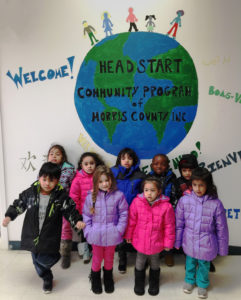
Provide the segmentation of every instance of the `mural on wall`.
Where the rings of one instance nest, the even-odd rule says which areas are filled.
[[[111,154],[117,155],[120,149],[127,146],[135,149],[141,159],[152,158],[157,152],[168,153],[172,150],[184,139],[191,127],[196,114],[198,101],[198,80],[194,64],[188,52],[176,41],[162,34],[147,32],[136,32],[134,33],[121,33],[104,39],[88,52],[80,68],[76,83],[75,94],[75,105],[80,119],[85,128],[96,144]]]

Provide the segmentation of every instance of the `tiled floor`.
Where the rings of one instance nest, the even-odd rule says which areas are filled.
[[[37,276],[33,267],[29,252],[0,250],[0,300],[27,300],[29,299],[34,300],[43,299],[74,300],[79,299],[83,300],[102,299],[109,299],[113,300],[122,299],[145,299],[188,300],[197,299],[197,288],[195,288],[192,294],[188,295],[182,292],[182,288],[184,276],[184,257],[180,255],[175,257],[176,262],[175,266],[171,268],[164,265],[162,260],[161,269],[160,294],[155,298],[148,294],[146,285],[146,292],[145,296],[141,297],[136,296],[133,291],[133,284],[134,254],[130,254],[129,259],[130,263],[126,274],[122,275],[118,273],[117,268],[118,263],[117,256],[115,256],[114,278],[115,280],[115,292],[111,294],[102,293],[101,295],[94,295],[90,290],[90,286],[88,276],[90,269],[90,264],[84,265],[77,255],[77,252],[72,252],[72,267],[66,270],[62,270],[59,263],[53,267],[54,279],[54,288],[52,293],[47,295],[43,294],[42,289],[42,281]],[[241,256],[229,256],[227,257],[218,257],[215,261],[216,273],[210,273],[211,286],[209,287],[208,299],[222,300],[224,299],[241,300]]]

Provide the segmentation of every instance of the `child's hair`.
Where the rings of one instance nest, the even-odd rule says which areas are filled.
[[[61,169],[57,164],[50,162],[45,162],[40,169],[39,173],[39,177],[44,176],[48,176],[52,181],[52,179],[56,179],[59,180],[61,175]]]
[[[192,154],[184,154],[179,162],[179,170],[181,174],[181,169],[185,168],[196,169],[198,166],[198,164],[196,156]]]
[[[96,168],[96,169],[93,176],[93,187],[92,198],[92,202],[91,213],[94,214],[95,210],[95,205],[97,196],[99,189],[99,180],[101,176],[102,175],[106,175],[108,179],[112,180],[111,181],[111,185],[110,190],[112,191],[116,189],[116,181],[112,172],[110,168],[104,165],[101,165]]]
[[[48,156],[49,158],[50,151],[54,148],[58,149],[61,153],[62,155],[62,163],[67,162],[68,162],[67,155],[65,149],[63,148],[64,147],[58,144],[54,144],[56,145],[51,146],[48,152],[47,158]]]
[[[142,190],[144,190],[144,187],[146,183],[150,183],[150,182],[154,184],[155,184],[155,185],[159,192],[160,189],[162,191],[163,189],[162,182],[159,180],[160,179],[154,176],[148,176],[143,180],[142,185]]]
[[[166,158],[166,160],[169,166],[170,161],[167,155],[163,154],[159,154],[161,153],[154,155],[153,159],[152,157],[152,163],[154,159],[159,156],[163,157],[165,160]]]
[[[117,166],[121,165],[121,158],[126,154],[128,154],[133,160],[133,165],[136,165],[139,161],[139,159],[137,155],[134,150],[133,150],[129,148],[123,148],[119,153],[117,157],[116,164],[115,166]]]
[[[205,168],[197,167],[197,168],[193,170],[191,178],[191,182],[194,180],[201,180],[206,183],[207,189],[206,194],[210,195],[211,196],[217,197],[217,189],[215,185],[214,184],[212,174]]]
[[[96,164],[96,168],[97,167],[100,165],[104,165],[104,163],[100,157],[98,156],[99,155],[93,152],[84,152],[81,156],[78,162],[78,166],[77,169],[80,170],[82,169],[81,163],[82,164],[84,158],[89,156],[93,158]]]

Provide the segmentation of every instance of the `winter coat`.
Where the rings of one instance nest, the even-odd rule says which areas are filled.
[[[178,248],[182,246],[185,254],[191,257],[202,260],[211,261],[218,255],[224,256],[228,254],[228,229],[225,211],[222,203],[219,199],[206,195],[199,197],[192,191],[191,193],[184,193],[184,196],[179,201],[176,210],[176,238],[175,247]]]
[[[183,196],[185,191],[187,191],[189,194],[192,190],[191,182],[190,180],[186,180],[183,176],[181,176],[177,178],[177,184],[178,188],[179,198]]]
[[[173,248],[175,240],[175,215],[174,210],[172,206],[169,202],[169,198],[163,195],[151,205],[150,205],[148,201],[144,196],[144,194],[139,194],[133,201],[130,207],[129,213],[129,217],[127,229],[125,235],[125,239],[130,239],[134,248],[138,251],[147,255],[155,254],[161,252],[165,248]]]
[[[139,164],[139,163],[129,168],[131,169],[126,169],[126,168],[119,165],[111,168],[112,171],[117,182],[117,186],[119,190],[123,192],[128,203],[129,206],[136,195],[141,192],[141,185],[142,181],[146,176],[144,172],[140,171]]]
[[[148,175],[156,177],[161,181],[162,185],[162,194],[170,198],[170,202],[174,208],[174,210],[180,197],[179,198],[178,184],[177,186],[176,176],[172,171],[170,168],[168,171],[160,175],[158,175],[153,171],[151,171]]]
[[[75,203],[68,195],[61,185],[59,184],[51,191],[49,202],[46,211],[46,216],[41,230],[39,233],[39,203],[40,185],[37,180],[31,187],[24,191],[19,195],[19,199],[15,200],[12,205],[10,205],[5,215],[9,217],[13,220],[19,215],[23,213],[26,210],[22,231],[21,240],[21,248],[35,253],[45,253],[47,254],[56,253],[59,251],[62,223],[62,215],[70,222],[73,228],[78,221],[82,220],[82,217],[75,208]]]
[[[125,198],[124,194],[119,190],[115,190],[106,193],[102,191],[98,192],[95,204],[95,213],[91,214],[90,210],[92,206],[92,194],[93,193],[89,192],[86,198],[83,210],[83,219],[87,226],[84,229],[84,234],[89,244],[100,246],[113,246],[118,244],[123,241],[123,235],[125,231],[127,223],[128,217],[128,205]]]
[[[87,192],[91,190],[93,186],[93,174],[89,174],[87,173],[83,170],[77,170],[74,178],[72,182],[69,195],[74,200],[76,204],[76,208],[77,208],[80,214],[82,214],[82,212],[86,196],[87,196]]]
[[[74,177],[75,172],[74,167],[74,166],[69,163],[65,162],[64,162],[61,168],[61,176],[59,181],[61,185],[65,188],[68,193],[71,185],[71,183]]]

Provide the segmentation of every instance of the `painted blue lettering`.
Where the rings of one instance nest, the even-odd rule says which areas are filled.
[[[30,72],[30,73],[32,77],[32,81],[34,82],[38,81],[38,78],[35,77],[35,71],[34,71]]]
[[[27,73],[23,74],[23,75],[25,83],[26,84],[31,83],[31,80],[29,79],[30,73]]]
[[[240,213],[240,209],[234,209],[235,215],[235,219],[238,219],[239,218],[238,214]]]
[[[54,70],[50,69],[49,69],[47,73],[47,78],[51,80],[52,79],[54,78],[55,74]]]
[[[19,83],[22,87],[22,67],[19,67],[19,75],[15,73],[14,79],[10,71],[8,71],[6,75],[12,79],[16,85],[18,89],[18,85]]]
[[[44,70],[40,70],[39,73],[39,80],[42,81],[46,80],[46,76],[42,76],[42,75],[44,72]]]
[[[61,70],[62,69],[58,69],[57,71],[56,69],[55,79],[58,77],[62,77]]]
[[[62,77],[65,77],[69,75],[70,74],[64,71],[68,68],[67,65],[65,65],[61,67]]]
[[[232,210],[233,209],[228,209],[228,218],[233,218],[233,215],[231,214]]]

